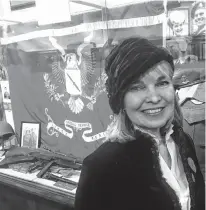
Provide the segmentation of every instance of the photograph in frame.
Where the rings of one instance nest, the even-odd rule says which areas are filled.
[[[9,81],[1,81],[0,84],[1,82],[1,86],[3,101],[5,103],[11,103],[11,98],[10,94]]]
[[[35,149],[37,149],[39,145],[40,133],[40,123],[38,122],[21,122],[21,147],[25,147]]]
[[[172,10],[168,11],[167,24],[167,38],[177,37],[188,36],[190,33],[190,25],[189,10],[186,8],[182,8],[180,9]]]
[[[192,4],[191,11],[191,25],[192,35],[195,36],[205,36],[206,28],[206,2],[202,0],[203,1],[197,1]]]

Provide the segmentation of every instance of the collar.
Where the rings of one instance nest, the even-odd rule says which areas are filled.
[[[155,139],[156,142],[159,147],[160,144],[160,139],[158,138],[153,134],[149,132],[150,131],[136,126],[135,125],[135,129],[140,131],[141,132],[150,136]],[[172,123],[166,133],[165,138],[166,144],[167,142],[172,140],[172,138],[170,138],[173,132],[174,132],[173,128],[174,126]]]
[[[171,123],[170,127],[167,132],[165,136],[165,140],[168,141],[172,139],[170,137],[174,131],[173,129],[174,125],[172,124]]]

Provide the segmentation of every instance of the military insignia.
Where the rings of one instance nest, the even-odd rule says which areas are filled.
[[[182,75],[181,80],[183,85],[184,84],[188,84],[189,82],[189,81],[186,76],[187,75]]]
[[[189,157],[188,159],[188,163],[191,169],[196,173],[196,167],[193,160],[191,160],[193,159]]]
[[[64,107],[68,107],[73,113],[78,114],[82,112],[85,107],[89,110],[93,110],[93,106],[96,102],[97,97],[105,90],[106,73],[102,73],[98,79],[96,79],[96,84],[94,81],[94,76],[96,65],[95,53],[93,52],[94,46],[90,41],[93,36],[93,31],[89,36],[84,39],[84,43],[80,44],[77,48],[76,53],[66,53],[63,48],[63,47],[58,44],[56,38],[50,37],[49,39],[54,48],[58,49],[61,54],[60,56],[55,58],[52,64],[52,74],[44,74],[44,81],[47,92],[51,101],[56,101],[62,103]],[[65,88],[64,89],[63,93],[58,92],[60,86]],[[55,82],[59,83],[59,86],[53,83]],[[86,105],[85,105],[85,101],[88,101]],[[83,98],[87,100],[82,101]]]

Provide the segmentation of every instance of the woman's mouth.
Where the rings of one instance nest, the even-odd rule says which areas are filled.
[[[154,108],[156,109],[151,109],[143,110],[144,113],[151,115],[156,115],[160,113],[163,109],[164,108]]]

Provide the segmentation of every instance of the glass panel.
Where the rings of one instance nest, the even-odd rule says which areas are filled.
[[[16,131],[20,134],[20,127],[21,121],[36,122],[41,122],[41,147],[55,152],[73,156],[83,158],[92,152],[100,145],[105,138],[107,127],[111,121],[111,111],[109,107],[107,96],[104,85],[106,77],[104,70],[104,51],[107,41],[107,29],[106,24],[107,14],[104,8],[101,8],[98,3],[83,4],[71,2],[70,6],[71,10],[71,21],[57,24],[47,25],[38,25],[36,21],[30,21],[23,24],[16,24],[10,25],[7,31],[7,37],[4,37],[3,42],[5,50],[5,61],[9,76],[13,110]]]
[[[167,46],[174,58],[176,69],[197,67],[201,69],[204,63],[200,62],[205,52],[199,52],[205,42],[205,37],[194,35],[192,14],[193,2],[167,1],[168,19],[166,19],[163,1],[134,1],[98,0],[93,1],[70,2],[71,21],[47,25],[38,25],[34,6],[25,10],[13,11],[11,15],[12,20],[20,21],[24,23],[12,23],[3,34],[7,36],[0,40],[4,50],[4,64],[8,71],[16,131],[20,134],[20,127],[21,121],[34,121],[41,122],[41,146],[56,152],[83,158],[99,147],[105,139],[106,129],[112,121],[112,113],[109,107],[105,86],[106,76],[104,71],[105,59],[112,48],[123,39],[133,36],[141,36],[147,38],[157,45],[162,46],[167,37]],[[183,34],[174,34],[174,28],[166,25],[173,10],[181,13],[187,18],[181,26],[185,29]],[[164,37],[165,30],[168,36]]]

